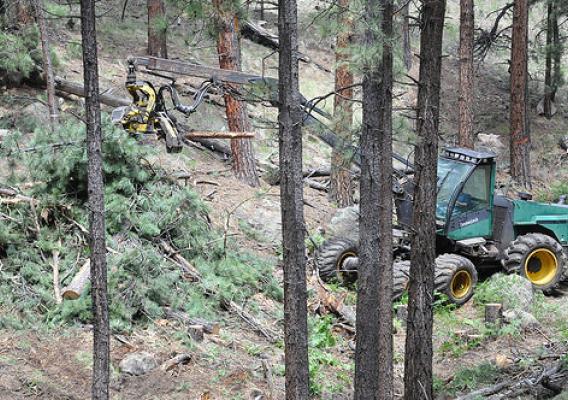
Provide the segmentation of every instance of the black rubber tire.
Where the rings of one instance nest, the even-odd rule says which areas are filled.
[[[462,256],[455,254],[442,254],[436,258],[435,278],[434,287],[435,291],[446,295],[450,303],[460,306],[466,303],[470,300],[474,293],[474,289],[478,279],[478,273],[473,263],[468,259]],[[454,282],[455,279],[460,279],[462,278],[466,279],[467,292],[459,293],[464,288],[456,287],[460,282]]]
[[[393,264],[393,301],[399,300],[407,290],[409,281],[410,261],[398,261]]]
[[[534,288],[542,291],[546,294],[557,294],[561,293],[565,290],[566,284],[568,264],[568,259],[560,243],[550,236],[540,233],[531,233],[519,236],[509,246],[505,252],[505,256],[503,260],[503,267],[509,273],[516,273],[526,278],[533,283]],[[540,249],[550,252],[555,256],[557,264],[556,270],[554,275],[548,282],[541,284],[536,284],[523,267],[527,261],[527,257],[530,257],[535,251]]]
[[[333,237],[323,243],[317,250],[314,260],[318,269],[319,275],[324,282],[339,282],[345,284],[350,284],[356,281],[357,277],[357,268],[347,271],[343,271],[343,262],[348,258],[357,258],[358,254],[358,244],[353,240],[343,237]],[[354,262],[349,264],[353,268]]]

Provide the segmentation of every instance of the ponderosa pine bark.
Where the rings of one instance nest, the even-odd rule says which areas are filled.
[[[239,30],[239,21],[233,0],[213,0],[213,4],[216,10],[217,25],[219,32],[217,39],[217,46],[220,68],[230,70],[241,71],[241,56]],[[237,178],[253,187],[260,186],[257,174],[254,150],[252,140],[248,139],[232,139],[231,144],[232,168]],[[251,131],[252,127],[247,112],[245,103],[226,93],[224,99],[229,130],[240,132]]]
[[[401,0],[402,10],[401,8],[402,28],[403,50],[403,58],[406,69],[408,71],[412,68],[413,62],[413,58],[411,46],[410,27],[409,19],[410,19],[409,11],[409,7],[410,3],[408,0]]]
[[[49,37],[48,38],[47,28],[43,13],[43,0],[32,0],[37,22],[39,29],[42,48],[42,54],[44,71],[46,78],[46,88],[49,112],[50,112],[49,119],[52,132],[57,125],[59,118],[59,113],[57,101],[55,93],[55,82],[53,68],[51,59]]]
[[[473,107],[474,99],[474,63],[473,54],[474,44],[474,0],[460,0],[460,78],[459,111],[459,129],[458,142],[461,147],[474,148],[474,111]]]
[[[530,135],[528,123],[527,103],[528,99],[528,0],[515,0],[513,11],[513,27],[511,57],[511,85],[510,130],[510,170],[512,178],[526,187],[530,187]]]
[[[147,0],[148,18],[148,55],[163,58],[167,58],[167,29],[165,29],[166,15],[165,5],[163,0]]]
[[[336,60],[334,109],[335,131],[339,140],[339,145],[332,148],[331,162],[330,197],[340,208],[349,206],[353,204],[353,185],[350,170],[352,154],[352,135],[353,105],[352,101],[353,93],[352,86],[354,82],[353,75],[350,70],[350,60],[349,47],[351,42],[353,27],[353,19],[350,14],[349,7],[350,0],[339,0],[337,5],[339,9],[338,21],[339,29],[336,40]]]
[[[415,148],[415,186],[413,206],[413,224],[411,262],[410,272],[404,384],[406,400],[433,399],[432,347],[433,303],[436,237],[437,158],[442,56],[442,47],[444,20],[446,4],[445,0],[422,0],[423,7],[420,24],[421,31],[419,87],[418,94],[417,144]]]
[[[553,54],[554,68],[553,66],[552,90],[551,99],[554,103],[557,91],[562,82],[562,63],[563,47],[560,36],[558,20],[559,14],[558,5],[555,1],[555,12],[553,16],[552,25],[552,30],[553,46],[554,50]]]
[[[552,118],[552,112],[553,94],[555,90],[553,86],[553,58],[555,50],[553,46],[554,29],[556,13],[555,9],[556,5],[553,1],[549,1],[547,9],[547,19],[546,42],[546,59],[545,66],[544,99],[544,114],[546,118]]]
[[[297,22],[297,0],[279,0],[279,12],[278,17],[280,46],[279,47],[279,155],[283,250],[284,288],[284,331],[285,353],[285,376],[286,400],[305,400],[309,398],[308,341],[307,318],[307,289],[306,285],[305,226],[303,211],[302,139],[302,112],[300,107]]]
[[[91,288],[94,344],[93,353],[93,367],[92,400],[109,400],[109,365],[110,345],[109,330],[105,230],[104,189],[103,174],[101,116],[99,98],[99,87],[96,30],[95,21],[95,0],[81,0],[81,22],[85,99],[85,116],[87,128],[88,184],[88,200],[90,231],[89,240],[89,246],[91,253]]]
[[[355,361],[355,400],[393,399],[393,385],[392,290],[392,118],[393,52],[391,47],[393,8],[392,0],[368,0],[366,6],[366,23],[368,27],[364,37],[365,47],[370,48],[382,45],[382,59],[365,66],[363,81],[363,124],[360,146],[361,155],[360,206],[360,232],[356,330],[357,338]],[[380,30],[376,27],[377,21],[381,21]]]

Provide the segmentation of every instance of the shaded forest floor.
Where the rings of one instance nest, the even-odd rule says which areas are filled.
[[[282,342],[270,343],[234,313],[219,309],[215,319],[220,323],[220,334],[206,334],[202,342],[191,339],[180,322],[168,319],[157,319],[128,333],[116,332],[112,340],[112,399],[240,399],[283,398],[284,378]],[[482,302],[473,301],[456,311],[440,305],[436,310],[435,343],[436,388],[440,398],[453,398],[456,394],[499,381],[522,376],[564,349],[559,347],[568,337],[564,310],[568,310],[568,297],[535,299],[533,312],[541,324],[525,328],[514,326],[493,336],[483,330]],[[282,282],[282,272],[279,263],[279,187],[265,184],[259,189],[251,189],[233,179],[229,164],[220,155],[189,145],[181,155],[166,154],[161,142],[149,142],[161,150],[150,162],[173,176],[185,175],[179,182],[194,189],[209,207],[209,216],[214,226],[241,246],[272,261],[274,278]],[[89,325],[68,324],[56,327],[39,325],[33,329],[0,329],[0,400],[39,399],[89,399],[92,338]],[[331,315],[321,316],[314,312],[310,317],[311,342],[310,371],[314,398],[350,399],[353,371],[352,332]],[[124,98],[125,56],[144,53],[143,40],[132,40],[145,37],[144,1],[134,1],[134,11],[120,24],[116,16],[103,18],[99,26],[101,86]],[[549,121],[535,115],[537,96],[531,99],[535,193],[542,198],[553,198],[557,187],[568,181],[568,157],[555,144],[568,125],[568,106],[562,91],[557,116]],[[506,71],[492,64],[478,68],[476,119],[479,132],[499,135],[502,146],[492,144],[492,148],[506,154],[508,110]],[[61,64],[59,73],[69,80],[81,82],[80,40],[79,29],[63,29],[64,21],[53,21],[52,32]],[[160,364],[179,352],[191,354],[191,362],[168,371],[158,369],[139,377],[120,375],[118,365],[127,354],[140,351],[152,353]],[[276,110],[262,105],[248,108],[258,132],[256,143],[257,159],[277,161]],[[452,144],[457,125],[457,114],[453,112],[457,99],[457,60],[451,56],[444,60],[442,131],[446,143]],[[305,210],[308,233],[316,238],[325,230],[336,210],[324,192],[305,187]],[[30,111],[14,110],[13,97],[25,97],[21,109],[43,94],[31,89],[11,89],[0,95],[0,120],[5,128],[22,130],[26,138],[25,121],[30,118]],[[265,326],[280,331],[282,322],[282,304],[259,293],[244,306]],[[312,64],[302,64],[302,92],[308,98],[330,92],[333,87],[333,75]],[[329,40],[315,40],[313,27],[303,33],[302,48],[317,64],[333,69],[333,56]],[[189,121],[195,129],[222,130],[225,123],[222,107],[205,103]],[[170,43],[170,56],[185,59],[194,27],[183,17],[181,25],[173,25]],[[330,150],[308,132],[305,142],[305,169],[327,165]],[[396,394],[401,395],[405,333],[402,323],[396,319],[395,350]],[[244,40],[244,70],[261,73],[262,60],[270,51]],[[216,57],[209,38],[201,42],[190,42],[191,56],[204,63],[216,65]],[[403,153],[412,139],[412,121],[399,117],[397,148]],[[354,292],[335,287],[329,288],[348,305],[354,305]],[[398,106],[411,107],[416,95],[401,90]],[[67,99],[62,102],[62,109],[80,111],[81,101]],[[264,64],[268,75],[275,76],[277,59],[272,57]],[[500,158],[501,182],[506,185],[507,160]],[[180,86],[200,83],[197,79],[178,79]],[[318,300],[311,289],[310,310],[316,309]],[[1,176],[6,176],[12,166],[3,163]],[[267,14],[268,27],[273,28],[274,15]],[[301,3],[306,11],[313,12],[308,1]],[[41,107],[34,117],[45,120]],[[0,303],[0,314],[11,312]],[[321,106],[331,112],[331,101]],[[410,74],[417,75],[416,64]]]

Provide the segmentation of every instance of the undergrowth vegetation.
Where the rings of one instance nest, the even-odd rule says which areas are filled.
[[[183,311],[192,316],[209,317],[215,314],[221,301],[227,300],[242,301],[260,291],[279,301],[283,295],[272,273],[272,263],[239,249],[211,226],[205,205],[191,188],[180,186],[162,170],[151,163],[153,149],[106,125],[103,144],[105,187],[106,225],[109,251],[108,260],[111,329],[128,332],[136,323],[145,323],[165,316],[166,308]],[[65,301],[59,305],[55,300],[52,269],[55,262],[60,272],[62,287],[68,284],[90,254],[85,229],[88,225],[87,182],[87,162],[84,127],[75,123],[67,123],[52,135],[38,128],[23,150],[18,138],[4,145],[3,152],[11,159],[12,173],[7,182],[13,187],[30,187],[25,191],[34,201],[9,201],[0,203],[0,304],[9,311],[0,315],[0,327],[23,328],[41,320],[51,326],[68,322],[89,323],[91,318],[91,304],[87,289],[77,301]],[[198,269],[202,277],[199,284],[186,279],[179,266],[170,260],[158,244],[165,241]],[[54,254],[59,254],[58,261],[54,261]]]

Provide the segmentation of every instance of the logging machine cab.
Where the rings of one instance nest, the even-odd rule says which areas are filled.
[[[486,152],[480,152],[459,148],[449,148],[444,150],[438,161],[437,196],[436,217],[438,230],[438,234],[453,240],[461,240],[473,237],[482,237],[487,238],[492,237],[494,193],[493,188],[495,184],[495,154]]]

